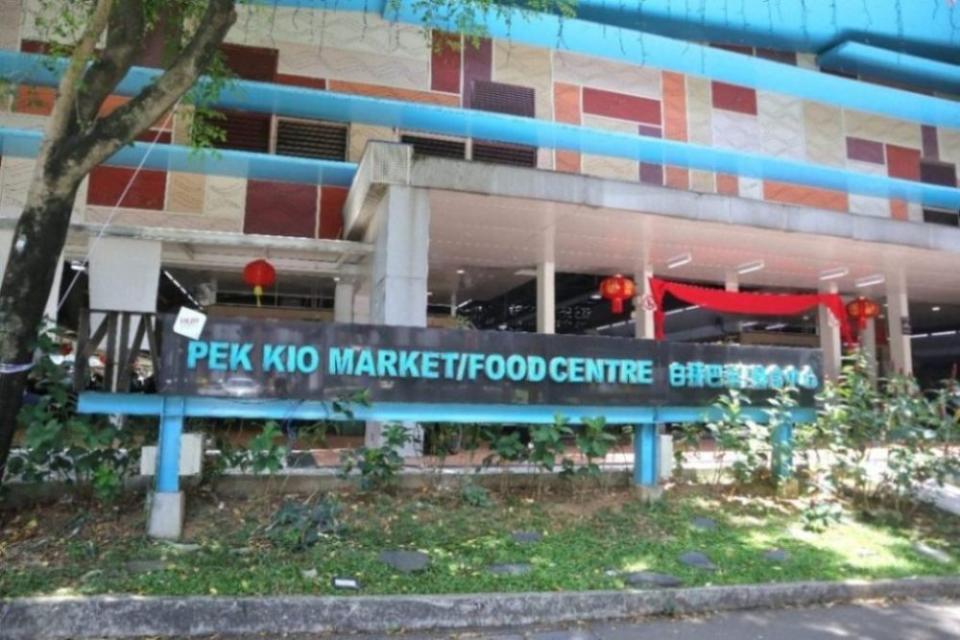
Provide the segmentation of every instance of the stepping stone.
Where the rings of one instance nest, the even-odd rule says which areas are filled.
[[[310,569],[306,570],[301,570],[301,576],[306,580],[315,580],[318,576],[318,571],[315,569]]]
[[[192,553],[198,551],[203,547],[199,544],[189,543],[180,543],[168,541],[165,541],[164,544],[173,550],[179,553]]]
[[[694,551],[690,552],[686,552],[679,557],[679,561],[683,564],[687,566],[704,570],[711,571],[717,570],[717,566],[703,553],[698,551]]]
[[[532,570],[532,565],[525,563],[516,563],[512,564],[508,563],[506,564],[494,564],[487,567],[488,572],[498,575],[506,575],[515,576],[529,574]]]
[[[713,531],[717,529],[717,522],[710,518],[697,516],[691,520],[691,526],[696,529],[703,531]]]
[[[779,563],[790,561],[791,555],[787,550],[779,549],[772,549],[768,550],[763,553],[763,558],[768,561]]]
[[[683,585],[682,580],[674,576],[668,574],[664,574],[648,571],[640,571],[626,573],[622,575],[625,583],[629,586],[643,588],[674,588]]]
[[[424,570],[430,565],[430,559],[427,554],[417,551],[393,550],[379,553],[379,560],[396,570],[405,573],[410,573]]]
[[[140,560],[138,561],[129,561],[124,564],[124,567],[127,572],[135,574],[142,574],[166,570],[166,563],[161,560]]]
[[[940,564],[948,564],[952,562],[952,557],[946,552],[923,543],[919,542],[914,545],[914,550],[918,553]]]
[[[534,531],[520,531],[516,532],[513,532],[511,536],[513,541],[522,544],[530,544],[540,542],[543,537],[541,533]]]

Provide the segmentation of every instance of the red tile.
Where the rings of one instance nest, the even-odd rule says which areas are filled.
[[[163,144],[171,144],[172,135],[170,131],[158,131],[155,129],[148,129],[135,138],[138,141],[149,143]]]
[[[848,193],[818,188],[765,180],[763,186],[765,200],[807,206],[844,212],[849,211]]]
[[[647,137],[662,138],[662,131],[660,127],[656,127],[648,125],[638,125],[638,131],[639,135]]]
[[[274,82],[278,67],[278,50],[273,48],[258,47],[228,43],[223,43],[220,49],[226,66],[241,79],[266,82]]]
[[[88,204],[115,207],[126,189],[126,194],[120,202],[121,207],[161,210],[164,208],[167,173],[160,171],[142,170],[134,177],[134,170],[120,167],[100,166],[91,171],[87,198]],[[133,179],[128,191],[126,185]]]
[[[921,154],[919,150],[887,144],[886,147],[888,176],[893,177],[916,181],[920,180],[920,160]]]
[[[662,77],[664,112],[664,134],[667,139],[687,141],[687,120],[685,75],[664,71]]]
[[[576,173],[581,173],[581,158],[579,153],[570,151],[556,150],[556,170],[561,172]]]
[[[641,162],[639,167],[640,173],[640,181],[646,184],[663,185],[664,178],[663,165]]]
[[[953,187],[957,187],[957,178],[955,165],[934,160],[923,160],[920,165],[920,178],[923,183],[934,184],[942,186]]]
[[[756,93],[754,89],[721,82],[712,81],[712,103],[715,108],[755,115],[757,114],[757,102]]]
[[[736,175],[717,173],[716,176],[716,182],[717,192],[721,194],[739,196],[739,181]]]
[[[313,185],[253,180],[248,180],[247,188],[244,232],[250,234],[261,234],[315,238],[317,221],[317,187]]]
[[[48,87],[22,85],[17,88],[13,108],[14,112],[38,115],[49,115],[53,108],[54,103],[56,99],[56,89]]]
[[[460,94],[461,85],[461,38],[459,34],[451,34],[435,31],[432,34],[431,83],[431,90]]]
[[[891,217],[898,220],[907,221],[909,218],[907,201],[897,199],[893,199],[890,201]]]
[[[586,87],[583,87],[583,112],[592,114],[649,124],[660,125],[661,121],[661,106],[659,101],[651,99]]]
[[[277,73],[275,83],[303,87],[314,89],[323,90],[327,88],[325,79],[299,75],[289,74],[283,74]]]
[[[580,102],[581,104],[580,86],[563,83],[554,83],[554,104],[555,120],[562,123],[577,124],[581,124]]]
[[[492,77],[492,46],[490,38],[482,38],[478,39],[467,38],[464,44],[462,53],[463,65],[463,105],[472,105],[473,85],[475,81],[480,80],[490,81]]]
[[[320,212],[319,237],[327,239],[340,239],[342,231],[342,210],[349,190],[343,187],[323,186],[320,190]]]
[[[846,137],[847,157],[850,159],[879,164],[885,164],[884,143],[853,137]]]
[[[689,175],[689,171],[685,168],[673,166],[667,166],[665,173],[665,184],[669,187],[683,189],[690,189]]]

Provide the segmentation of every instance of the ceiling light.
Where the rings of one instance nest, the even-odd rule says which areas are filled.
[[[535,269],[520,269],[514,272],[514,276],[529,277],[536,277],[537,273]]]
[[[765,268],[765,263],[762,259],[739,264],[736,269],[737,273],[741,275],[754,272],[759,271]]]
[[[428,297],[432,297],[433,296],[433,292],[432,291],[428,291],[427,294]]]
[[[468,299],[456,305],[457,309],[461,309],[469,305],[473,302],[473,299]]]
[[[934,312],[938,312],[941,311],[941,307],[939,306],[933,306],[931,310]]]
[[[692,254],[688,252],[680,254],[670,258],[667,261],[667,265],[668,269],[672,269],[677,268],[692,262]]]
[[[590,295],[590,299],[593,300],[598,300],[602,299],[602,295],[598,293],[594,293]]]
[[[836,268],[822,270],[819,275],[819,280],[824,281],[841,278],[847,276],[850,270],[846,267],[838,267]]]
[[[334,276],[333,279],[334,282],[340,282],[340,277],[338,276]]]
[[[78,260],[70,261],[70,268],[75,271],[81,272],[86,271],[86,264],[82,261]]]
[[[465,270],[462,268],[460,268],[456,270],[457,275],[461,275],[465,274]]]
[[[885,282],[885,276],[881,274],[876,274],[868,276],[860,278],[855,281],[855,287],[862,288],[882,284]]]

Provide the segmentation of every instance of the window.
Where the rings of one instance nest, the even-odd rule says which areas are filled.
[[[275,152],[279,155],[293,156],[338,161],[345,161],[347,153],[347,129],[344,125],[315,122],[292,120],[280,118],[277,123],[277,128]]]
[[[955,165],[951,164],[929,159],[922,159],[920,162],[920,180],[925,183],[951,187],[957,186]]]
[[[957,211],[952,211],[924,208],[923,215],[924,222],[952,226],[960,226],[960,216]]]
[[[537,167],[537,148],[517,145],[511,145],[503,143],[498,143],[475,141],[473,145],[473,159],[477,161],[518,166],[531,167]]]
[[[439,157],[457,159],[465,159],[466,155],[466,144],[462,141],[410,135],[401,135],[401,142],[413,146],[413,150],[415,155]]]
[[[278,66],[278,50],[274,49],[233,44],[222,44],[220,51],[225,64],[239,79],[266,82],[274,82]]]
[[[271,117],[267,115],[235,111],[223,111],[224,119],[213,123],[225,131],[225,140],[216,142],[215,146],[219,148],[268,153],[270,148]]]

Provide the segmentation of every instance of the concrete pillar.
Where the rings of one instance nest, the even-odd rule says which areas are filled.
[[[425,327],[427,314],[427,289],[430,212],[429,195],[427,191],[403,186],[391,186],[379,204],[371,230],[375,247],[370,308],[370,321],[375,324]]]
[[[866,320],[866,325],[860,336],[860,345],[861,351],[866,361],[868,373],[872,380],[876,381],[878,374],[878,365],[876,349],[876,318],[870,318]]]
[[[912,362],[912,350],[907,288],[905,275],[901,272],[887,277],[887,310],[889,345],[893,372],[907,375],[911,375],[913,371]]]
[[[739,292],[739,275],[737,271],[732,269],[726,271],[725,276],[725,291],[730,292]]]
[[[425,327],[427,323],[427,290],[430,211],[429,195],[427,191],[403,186],[391,186],[378,205],[367,239],[373,242],[375,249],[371,273],[371,285],[369,311],[369,323],[382,325]],[[410,433],[412,442],[399,453],[405,457],[412,457],[421,454],[423,441],[422,429],[417,423],[403,423]],[[371,421],[366,423],[365,444],[369,447],[382,447],[384,423]]]
[[[354,301],[355,287],[353,283],[341,280],[336,282],[334,296],[334,321],[338,323],[354,323]]]
[[[639,339],[655,339],[654,309],[652,307],[648,309],[643,300],[652,300],[652,292],[649,281],[653,274],[653,267],[647,263],[636,270],[635,278],[638,295],[634,305],[635,327],[635,337]]]
[[[839,376],[841,368],[842,347],[839,322],[824,305],[818,306],[817,327],[819,336],[820,346],[823,352],[823,372],[826,379],[835,379]],[[821,290],[825,293],[837,293],[837,283],[826,283]]]
[[[537,321],[537,333],[554,334],[556,314],[555,303],[555,263],[551,257],[540,262],[537,266],[537,299],[536,303]]]

